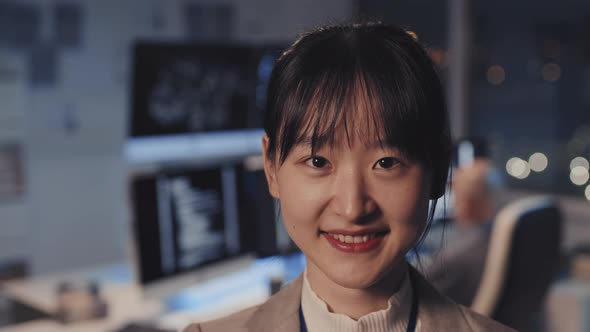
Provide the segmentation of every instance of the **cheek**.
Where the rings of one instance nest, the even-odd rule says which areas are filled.
[[[326,196],[321,187],[318,183],[297,175],[295,172],[287,172],[290,170],[286,169],[277,174],[278,189],[279,193],[282,217],[286,227],[291,231],[294,228],[302,227],[307,224],[315,223],[321,214],[323,204],[322,201]]]
[[[402,186],[398,186],[393,189],[389,188],[387,192],[384,191],[381,196],[387,198],[379,204],[383,209],[385,215],[393,228],[397,228],[399,232],[405,234],[408,238],[419,237],[426,225],[429,204],[428,193],[428,188],[419,181],[412,181]]]

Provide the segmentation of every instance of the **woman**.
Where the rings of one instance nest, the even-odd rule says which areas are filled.
[[[434,209],[429,210],[429,201],[439,198],[444,192],[449,164],[451,141],[442,88],[432,63],[422,47],[401,29],[377,23],[322,28],[305,35],[293,44],[277,61],[270,78],[265,119],[265,135],[262,141],[266,175],[270,192],[280,203],[282,217],[289,234],[307,258],[306,270],[300,277],[263,304],[219,320],[190,326],[187,331],[507,331],[505,327],[454,303],[436,292],[405,260],[405,254],[420,240]]]

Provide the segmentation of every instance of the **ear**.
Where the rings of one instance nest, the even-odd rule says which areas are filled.
[[[268,186],[271,196],[279,200],[279,194],[276,170],[276,161],[269,158],[268,153],[268,149],[269,139],[267,135],[265,134],[262,139],[262,151],[264,167],[264,170]]]

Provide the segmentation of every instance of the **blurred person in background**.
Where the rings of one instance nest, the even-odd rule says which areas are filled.
[[[487,254],[493,220],[497,210],[495,193],[497,184],[494,178],[495,171],[489,158],[476,158],[471,162],[456,169],[453,175],[451,190],[453,195],[453,209],[454,213],[453,226],[453,232],[439,253],[425,269],[425,274],[429,281],[440,291],[455,301],[466,306],[470,306],[477,291],[482,276]]]

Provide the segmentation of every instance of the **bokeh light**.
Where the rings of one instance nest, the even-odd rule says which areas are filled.
[[[579,166],[583,167],[588,170],[590,168],[590,164],[588,160],[586,158],[582,157],[576,157],[570,161],[570,170],[571,170],[576,167]]]
[[[486,77],[489,83],[495,85],[499,85],[503,83],[505,79],[505,71],[503,67],[499,65],[494,65],[489,67],[486,73]]]
[[[532,154],[529,158],[529,163],[531,170],[535,171],[536,172],[541,172],[545,170],[547,168],[548,164],[548,159],[544,154],[540,152],[537,152]]]
[[[558,64],[554,63],[546,63],[543,67],[542,71],[542,75],[544,80],[550,82],[554,82],[560,79],[561,75],[561,68]]]
[[[527,178],[530,173],[530,167],[527,161],[517,157],[513,157],[508,160],[506,164],[506,169],[509,174],[514,177],[518,179],[523,179]]]
[[[586,184],[590,176],[588,169],[582,166],[576,166],[571,169],[570,174],[570,179],[573,184],[580,186]]]

